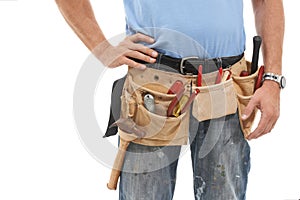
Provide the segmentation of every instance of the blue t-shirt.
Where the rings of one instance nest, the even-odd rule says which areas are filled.
[[[197,57],[208,58],[230,56],[239,55],[245,50],[245,38],[243,18],[243,0],[123,0],[126,14],[126,28],[127,34],[132,34],[140,32],[150,36],[154,38],[156,42],[148,46],[168,55],[176,57],[199,56]]]

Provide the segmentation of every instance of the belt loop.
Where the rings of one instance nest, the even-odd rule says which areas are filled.
[[[156,59],[156,61],[154,67],[156,69],[160,69],[161,59],[163,54],[159,53]]]
[[[204,60],[203,67],[206,68],[207,68],[207,59],[205,57]]]

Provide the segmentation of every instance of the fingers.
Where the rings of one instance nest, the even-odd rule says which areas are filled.
[[[124,64],[134,68],[145,69],[146,65],[139,63],[136,60],[144,61],[146,63],[155,63],[156,61],[156,57],[158,56],[158,52],[144,45],[137,43],[139,42],[143,42],[148,43],[150,44],[155,42],[154,39],[146,35],[140,34],[142,33],[139,33],[132,35],[125,38],[119,45],[115,47],[115,59],[112,59],[112,63],[108,66],[112,67],[116,67]]]
[[[158,53],[152,49],[147,47],[144,45],[140,44],[140,42],[142,42],[150,44],[154,43],[155,41],[153,38],[143,34],[139,33],[129,36],[124,40],[123,45],[124,46],[133,51],[136,51],[146,55],[148,56],[143,58],[139,57],[134,57],[140,59],[147,62],[152,60],[149,59],[151,58],[156,58],[158,55]]]
[[[256,107],[258,107],[258,103],[254,97],[249,101],[249,102],[245,109],[244,110],[244,111],[242,115],[242,120],[245,120],[250,117],[251,113],[252,114]]]
[[[255,139],[262,135],[268,133],[266,132],[268,128],[264,125],[269,124],[269,121],[267,117],[262,115],[262,116],[257,127],[247,138],[249,140]]]
[[[148,55],[148,57],[156,58],[158,55],[158,53],[152,49],[149,48],[141,44],[131,43],[131,45],[129,47],[131,50],[140,52],[146,55]]]
[[[133,50],[129,51],[126,53],[125,54],[126,57],[129,57],[144,61],[148,63],[155,63],[156,59],[152,57],[142,53],[138,51],[134,51]]]
[[[244,114],[242,117],[243,120],[247,119],[251,114],[254,111],[255,107],[259,108],[261,112],[261,117],[257,127],[256,128],[256,129],[246,138],[250,140],[252,139],[256,139],[270,132],[274,127],[279,117],[279,106],[276,100],[275,102],[273,97],[272,99],[270,95],[262,95],[265,93],[262,91],[257,93],[256,93],[250,101],[248,105],[245,110]]]
[[[151,44],[155,42],[155,41],[152,37],[145,35],[141,33],[136,33],[136,34],[129,36],[128,39],[130,40],[134,43],[143,42]]]
[[[241,117],[242,117],[242,120],[247,120],[251,115],[258,106],[259,108],[259,102],[256,101],[255,97],[253,97],[249,102],[244,111]],[[265,126],[262,125],[265,124],[266,124],[266,118],[262,116],[262,117],[256,130],[249,135],[247,137],[248,141],[249,140],[253,139],[257,137],[257,134],[259,134],[265,130]]]
[[[263,112],[262,110],[262,113],[261,118],[257,127],[257,128],[246,138],[250,140],[252,139],[256,139],[270,132],[274,127],[276,123],[278,118],[276,114],[269,113],[267,112]]]
[[[138,59],[139,60],[144,61],[147,63],[153,63],[157,60],[153,58],[142,53],[137,51],[127,50],[127,52],[124,52],[115,60],[114,61],[110,66],[113,67],[117,66],[124,65],[124,64],[134,68],[143,69],[141,70],[146,69],[146,65],[144,64],[139,63],[133,60],[132,58]]]
[[[147,68],[146,65],[136,62],[131,59],[130,59],[125,56],[123,56],[120,61],[120,64],[117,65],[122,65],[124,64],[129,66],[135,68],[143,70]]]

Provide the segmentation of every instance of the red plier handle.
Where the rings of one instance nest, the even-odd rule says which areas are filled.
[[[200,87],[202,86],[202,72],[203,66],[201,65],[199,65],[198,70],[197,82],[197,86]]]

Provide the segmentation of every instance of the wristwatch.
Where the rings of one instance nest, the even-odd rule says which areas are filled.
[[[286,80],[284,76],[272,73],[264,73],[262,81],[267,80],[269,80],[274,81],[278,83],[280,88],[281,89],[285,88],[286,84]]]

